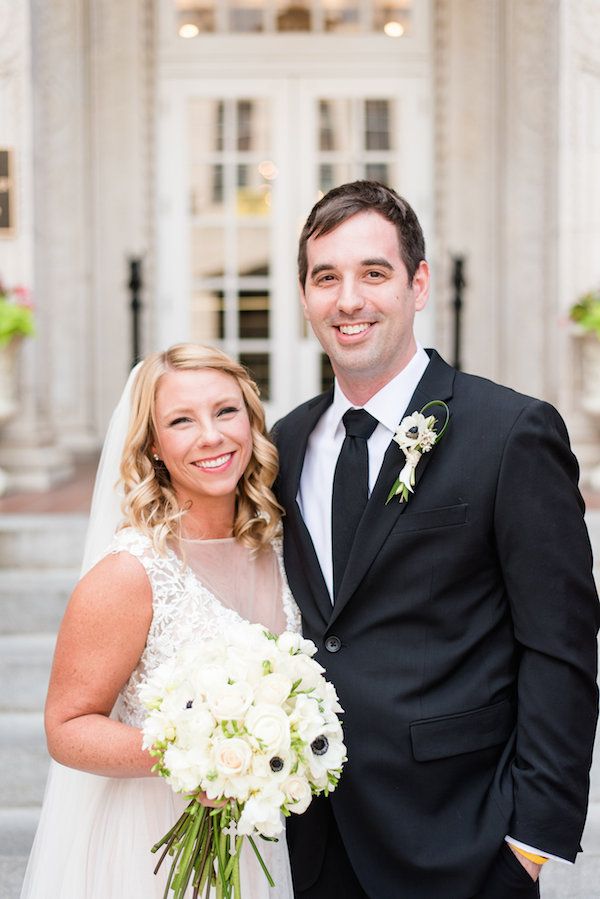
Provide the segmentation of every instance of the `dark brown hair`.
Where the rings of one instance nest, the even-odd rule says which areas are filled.
[[[298,267],[300,284],[304,288],[307,276],[307,242],[310,237],[325,235],[353,216],[361,212],[370,211],[376,212],[396,227],[401,258],[406,267],[410,285],[421,261],[425,259],[425,244],[421,226],[415,213],[409,203],[392,189],[378,182],[362,180],[341,185],[329,191],[312,209],[302,231],[299,242]]]

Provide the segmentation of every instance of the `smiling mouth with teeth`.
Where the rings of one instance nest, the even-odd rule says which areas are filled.
[[[196,467],[203,469],[211,469],[220,467],[229,461],[234,453],[228,453],[212,459],[194,462],[192,464]]]
[[[361,333],[367,330],[371,327],[371,323],[362,323],[358,324],[339,325],[338,328],[340,332],[346,335],[352,335],[356,334]]]

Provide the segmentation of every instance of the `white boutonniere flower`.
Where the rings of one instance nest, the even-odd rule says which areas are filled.
[[[435,400],[425,405],[420,412],[415,412],[403,419],[397,429],[393,439],[405,455],[405,464],[393,485],[387,499],[386,504],[395,496],[399,496],[401,502],[408,502],[410,492],[414,494],[415,476],[416,468],[423,454],[431,451],[434,446],[442,437],[447,427],[449,419],[449,409],[443,401]],[[433,406],[441,406],[445,413],[445,421],[440,430],[434,430],[438,420],[434,414],[425,417],[424,413]]]

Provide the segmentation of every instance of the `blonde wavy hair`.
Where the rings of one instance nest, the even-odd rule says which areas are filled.
[[[157,352],[147,357],[138,371],[132,392],[130,420],[120,470],[124,493],[122,509],[125,519],[122,527],[133,526],[149,536],[158,551],[163,553],[168,537],[181,537],[181,522],[187,510],[179,505],[166,468],[153,460],[152,446],[156,439],[155,403],[158,384],[163,375],[172,371],[210,369],[226,373],[235,379],[241,391],[250,421],[252,440],[251,458],[237,488],[233,535],[240,542],[255,550],[265,548],[279,532],[282,511],[271,489],[278,472],[277,451],[266,435],[265,417],[257,386],[243,366],[216,348],[186,343],[172,346],[164,352]]]

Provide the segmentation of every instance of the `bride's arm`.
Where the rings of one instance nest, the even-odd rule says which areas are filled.
[[[45,712],[46,734],[50,755],[61,764],[101,775],[117,777],[136,777],[149,775],[154,761],[141,747],[141,730],[109,718],[110,712],[120,691],[136,666],[144,648],[152,617],[152,597],[150,585],[142,565],[127,552],[105,557],[78,584],[71,598],[59,632],[51,674]]]

